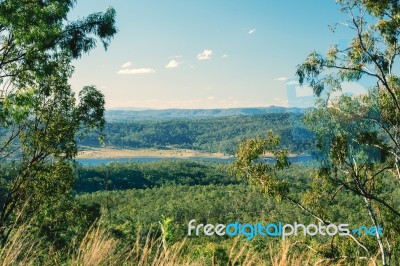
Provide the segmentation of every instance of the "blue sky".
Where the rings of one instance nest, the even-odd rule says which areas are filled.
[[[112,1],[98,0],[80,0],[70,14],[70,19],[81,18],[90,13],[104,11],[110,5],[116,9],[118,31],[107,52],[100,46],[89,54],[74,62],[76,69],[70,81],[73,87],[77,91],[85,85],[95,85],[102,90],[106,97],[106,107],[111,108],[124,107],[161,109],[168,108],[214,108],[284,106],[288,106],[287,82],[293,79],[297,67],[313,49],[325,53],[331,44],[348,41],[352,33],[343,27],[332,33],[327,26],[346,19],[345,15],[340,13],[334,0],[278,0],[237,0],[233,1],[219,0],[163,0],[156,1],[116,0]]]

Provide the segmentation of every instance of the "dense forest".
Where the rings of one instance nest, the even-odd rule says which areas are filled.
[[[88,192],[93,192],[101,190],[113,190],[142,189],[158,187],[169,185],[204,185],[217,184],[221,185],[238,184],[240,181],[229,173],[228,165],[221,163],[194,161],[169,161],[165,160],[163,161],[147,163],[142,162],[120,163],[112,163],[95,166],[79,166],[77,169],[78,178],[76,182],[75,189],[77,193]]]
[[[282,146],[294,153],[303,153],[309,151],[312,147],[312,133],[305,128],[301,121],[302,114],[296,113],[275,113],[271,114],[244,116],[236,116],[197,118],[183,118],[151,120],[139,120],[132,122],[111,122],[106,124],[104,132],[106,137],[104,145],[108,146],[124,148],[164,148],[169,146],[173,146],[179,148],[186,148],[211,152],[220,152],[228,154],[233,154],[240,140],[257,137],[261,137],[265,135],[267,131],[272,130],[277,133],[282,137]],[[92,146],[96,146],[100,145],[96,135],[93,134],[82,140],[81,145]]]
[[[109,171],[110,187],[92,187],[92,193],[79,193],[77,197],[78,201],[89,206],[100,206],[103,214],[102,224],[111,231],[114,236],[121,240],[124,245],[130,245],[135,242],[139,234],[144,240],[149,233],[154,237],[164,237],[160,224],[166,223],[168,232],[166,241],[171,244],[184,242],[189,248],[184,251],[184,255],[192,258],[203,257],[210,263],[214,252],[223,253],[213,258],[218,265],[229,263],[229,249],[236,240],[229,237],[208,237],[204,235],[187,238],[187,222],[193,218],[200,223],[209,223],[214,224],[238,221],[249,223],[293,222],[312,223],[313,218],[303,212],[288,202],[277,202],[267,196],[259,190],[252,188],[243,180],[233,179],[229,172],[230,164],[221,165],[214,162],[204,163],[194,162],[165,162],[114,164],[90,167],[82,167],[80,171],[77,190],[82,186],[91,188],[89,176],[105,175]],[[330,202],[333,222],[342,222],[345,215],[347,222],[355,226],[359,226],[368,223],[368,216],[361,212],[363,205],[362,201],[352,198],[349,192],[345,192],[342,197]],[[291,171],[284,171],[280,173],[281,180],[286,180],[292,184],[292,188],[294,195],[312,185],[310,176],[318,171],[311,163],[300,163],[292,166]],[[267,238],[259,236],[248,243],[250,250],[256,251],[261,260],[269,259],[270,254],[263,252],[273,246],[273,250],[278,250],[282,241],[279,237]],[[331,248],[331,243],[327,243],[324,237],[313,238],[302,236],[296,236],[295,241],[299,241],[298,248],[302,249],[308,245],[318,245],[322,256],[335,256]],[[335,248],[352,256],[357,256],[357,252],[351,246],[351,242],[347,239],[335,239]],[[146,189],[140,188],[130,189],[129,180],[135,181],[137,176],[149,176],[153,183],[148,182]],[[369,236],[361,236],[360,240],[369,245],[373,245]],[[114,184],[125,183],[127,187],[118,187]],[[350,204],[353,210],[350,215],[347,210]]]

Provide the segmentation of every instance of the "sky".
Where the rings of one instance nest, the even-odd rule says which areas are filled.
[[[339,12],[339,7],[334,0],[258,0],[157,0],[116,0],[112,1],[100,0],[78,0],[76,5],[69,15],[69,19],[75,20],[96,12],[104,12],[109,5],[116,9],[116,24],[118,31],[106,52],[100,43],[97,48],[74,62],[75,72],[70,81],[74,90],[79,91],[84,85],[95,85],[106,95],[106,108],[135,108],[156,109],[179,108],[219,108],[285,106],[298,105],[290,91],[295,83],[296,65],[300,64],[313,49],[324,54],[332,44],[348,42],[351,38],[351,33],[348,29],[340,27],[333,33],[328,26],[346,20],[346,15]],[[307,96],[306,89],[298,95]]]

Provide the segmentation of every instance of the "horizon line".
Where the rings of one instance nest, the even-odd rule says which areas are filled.
[[[206,108],[208,107],[202,108],[181,108],[177,107],[165,108],[160,108],[140,107],[118,107],[104,108],[107,110],[129,110],[144,111],[148,111],[155,110],[153,111],[172,110],[213,110],[218,109],[222,110],[237,109],[254,109],[275,108],[282,108],[286,109],[295,108],[303,109],[310,108],[310,107],[289,106],[288,106],[270,105],[271,106],[267,106],[261,107],[263,106],[255,107],[250,106],[244,107],[224,107]]]

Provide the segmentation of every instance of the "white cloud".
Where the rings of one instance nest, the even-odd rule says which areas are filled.
[[[155,73],[155,70],[151,68],[132,68],[132,64],[133,65],[130,61],[127,61],[127,62],[122,65],[121,64],[121,69],[117,72],[118,74],[127,75],[148,74]]]
[[[175,68],[179,66],[179,62],[173,59],[172,60],[171,59],[165,67],[166,68]]]
[[[230,57],[226,54],[224,54],[220,57],[224,59]]]
[[[125,68],[123,69],[122,69],[117,72],[118,74],[127,75],[147,74],[155,73],[155,70],[151,68]]]
[[[211,57],[213,53],[213,52],[214,51],[210,50],[205,49],[203,52],[197,55],[198,60],[206,60],[211,59]]]
[[[255,27],[253,30],[252,28],[249,32],[248,30],[248,34],[250,34],[250,35],[256,32],[256,31]]]
[[[130,61],[129,61],[125,63],[120,67],[124,68],[128,68],[133,65],[132,64]]]
[[[217,98],[213,96],[209,96],[208,98],[207,96],[207,100],[215,100]]]
[[[285,77],[278,77],[273,80],[277,81],[285,81],[289,78]]]

